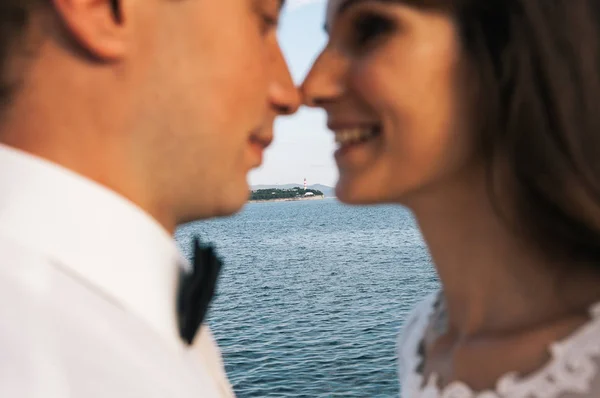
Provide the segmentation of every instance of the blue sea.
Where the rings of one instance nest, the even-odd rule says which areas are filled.
[[[208,320],[222,350],[228,374],[238,397],[399,397],[395,352],[397,335],[406,317],[415,304],[439,286],[428,253],[412,216],[407,210],[396,206],[352,207],[341,204],[333,198],[319,201],[308,201],[248,204],[242,212],[232,217],[188,224],[178,230],[176,236],[182,250],[190,257],[192,237],[196,236],[215,245],[225,264]]]

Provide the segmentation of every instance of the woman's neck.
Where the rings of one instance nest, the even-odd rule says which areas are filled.
[[[599,290],[600,272],[560,264],[527,246],[497,214],[492,205],[484,185],[471,183],[467,186],[450,189],[433,199],[420,199],[413,209],[424,238],[427,243],[441,280],[449,316],[448,325],[450,331],[464,337],[492,333],[503,333],[535,327],[585,308],[600,298]]]

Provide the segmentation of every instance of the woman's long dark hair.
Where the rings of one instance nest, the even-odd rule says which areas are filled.
[[[509,167],[510,195],[514,201],[513,225],[522,226],[521,231],[547,254],[600,265],[600,3],[596,0],[476,0],[464,4],[456,14],[467,56],[478,71],[480,87],[477,114],[481,116],[481,148],[486,159],[490,161],[488,168],[493,174],[496,160]]]
[[[487,163],[492,198],[497,204],[499,196],[512,198],[510,212],[497,207],[516,230],[548,256],[594,264],[600,271],[600,0],[401,0],[418,7],[433,8],[453,15],[458,27],[465,59],[476,93],[472,109],[481,152]],[[501,177],[503,184],[495,184]]]

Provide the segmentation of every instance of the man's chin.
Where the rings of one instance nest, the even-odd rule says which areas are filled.
[[[182,223],[185,223],[197,221],[207,220],[220,217],[226,217],[231,216],[241,211],[245,204],[247,200],[239,200],[235,201],[230,200],[226,201],[223,201],[210,207],[206,206],[198,211],[195,212],[195,215],[185,218]]]
[[[196,197],[198,200],[191,204],[193,208],[188,208],[188,213],[182,217],[184,223],[234,215],[240,211],[248,201],[250,197],[250,191],[247,184],[244,180],[242,183],[225,185],[220,187],[222,189],[206,189]]]
[[[249,186],[245,183],[244,186],[226,191],[222,195],[215,207],[215,214],[211,217],[221,217],[230,216],[241,211],[247,202],[250,196]]]
[[[226,205],[224,205],[217,209],[217,211],[214,215],[213,217],[224,217],[231,216],[241,211],[246,203],[248,201],[246,200],[243,201],[238,203],[230,203]]]

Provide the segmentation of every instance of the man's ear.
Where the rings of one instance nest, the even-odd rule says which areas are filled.
[[[123,15],[121,7],[121,0],[52,0],[55,8],[65,27],[77,42],[89,53],[100,60],[115,60],[123,57],[127,46],[126,33]]]

